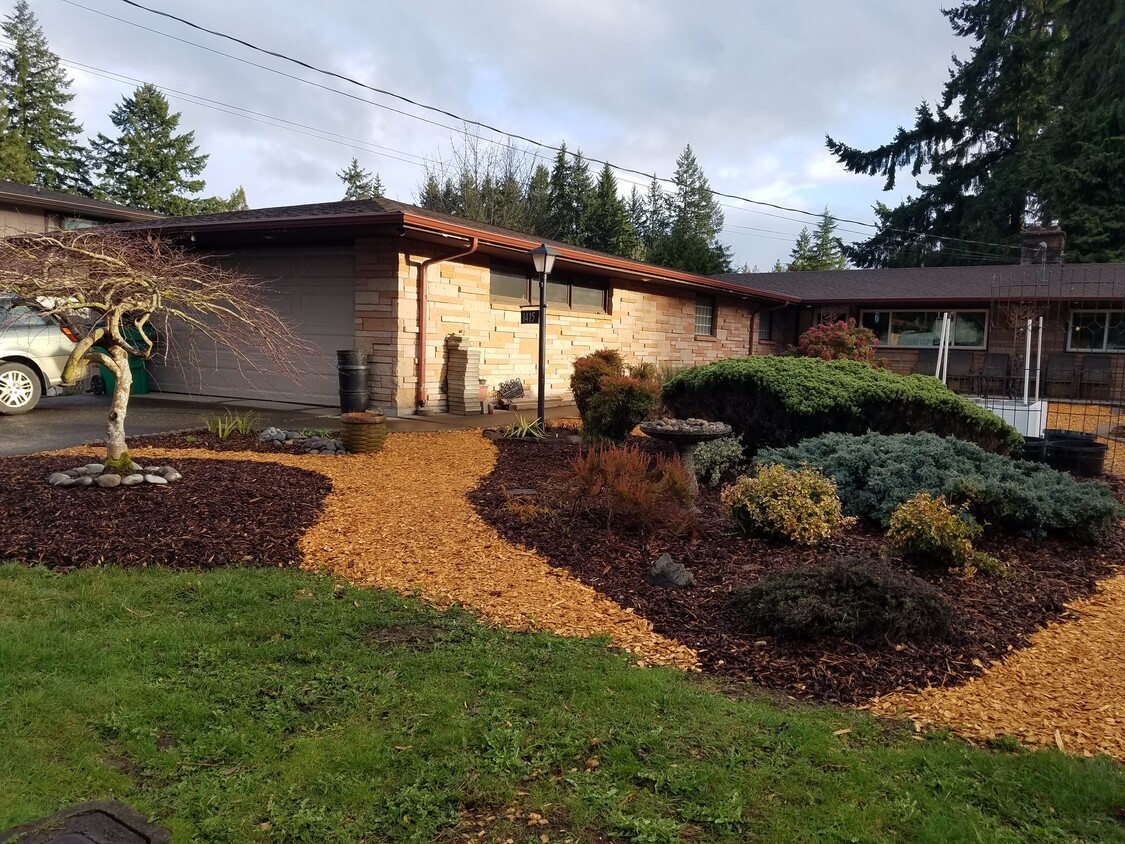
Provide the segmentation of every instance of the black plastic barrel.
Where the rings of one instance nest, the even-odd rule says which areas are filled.
[[[1046,429],[1044,433],[1047,442],[1093,443],[1096,442],[1096,434],[1087,432],[1058,429]]]
[[[368,367],[365,353],[353,349],[337,351],[340,395],[340,407],[342,413],[362,413],[368,409],[370,401],[368,385]]]
[[[1108,445],[1094,441],[1059,439],[1047,442],[1047,462],[1053,468],[1083,477],[1097,477],[1104,474]]]
[[[1045,462],[1047,441],[1041,437],[1025,437],[1022,455],[1022,459],[1028,461]]]

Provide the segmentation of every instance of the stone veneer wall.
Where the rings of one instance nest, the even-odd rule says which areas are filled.
[[[747,354],[754,308],[752,301],[718,295],[715,337],[694,337],[695,292],[638,283],[611,282],[611,313],[603,314],[547,308],[547,396],[566,395],[573,359],[605,346],[621,349],[629,362],[645,361],[661,365],[692,365],[730,356]],[[446,335],[459,333],[481,350],[481,376],[492,390],[503,381],[517,377],[533,390],[537,381],[538,326],[520,324],[519,305],[490,301],[488,256],[474,255],[462,261],[435,263],[428,268],[427,407],[437,412],[448,409],[444,391]],[[392,414],[410,414],[415,408],[417,344],[417,278],[419,263],[437,253],[432,245],[400,239],[357,242],[356,328],[357,347],[371,350],[371,401]]]

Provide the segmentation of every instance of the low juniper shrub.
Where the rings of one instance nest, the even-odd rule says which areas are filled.
[[[1012,460],[954,438],[943,438],[927,433],[889,435],[870,433],[861,436],[830,434],[808,439],[793,447],[760,451],[757,460],[763,463],[779,463],[788,467],[813,466],[835,481],[846,512],[886,527],[896,507],[921,492],[942,496],[955,505],[966,504],[977,521],[1035,538],[1056,534],[1093,542],[1125,514],[1106,484],[1099,482],[1077,482],[1071,477],[1039,463]]]
[[[598,448],[585,451],[571,462],[575,488],[574,499],[586,513],[605,522],[607,530],[615,528],[643,533],[667,533],[678,535],[692,532],[696,526],[696,518],[691,509],[691,490],[687,472],[677,458],[648,454],[636,448]]]
[[[722,491],[722,500],[737,525],[748,535],[812,546],[829,538],[856,521],[843,515],[835,484],[816,470],[807,468],[792,469],[776,464],[759,466],[754,476],[743,476]]]
[[[955,612],[938,590],[913,574],[892,568],[877,559],[846,557],[827,562],[798,567],[769,574],[753,585],[733,591],[731,602],[734,613],[750,630],[784,638],[807,640],[838,637],[863,642],[935,641],[948,637]]]

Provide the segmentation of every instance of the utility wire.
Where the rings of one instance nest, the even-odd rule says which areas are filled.
[[[468,125],[473,126],[544,149],[561,152],[561,148],[517,133],[507,131],[483,122],[466,118],[451,111],[424,103],[386,89],[376,87],[351,77],[329,70],[282,53],[265,48],[224,32],[208,28],[173,14],[149,7],[133,0],[120,0],[125,4],[157,16],[172,20],[193,29],[236,43],[254,51],[294,64],[312,71],[453,119]],[[711,195],[818,219],[822,218],[824,212],[814,212],[711,189]],[[1018,246],[929,234],[921,234],[892,228],[912,236],[920,236],[941,241],[953,241],[962,243],[1008,249],[1018,249]],[[591,157],[586,160],[592,163],[607,165],[616,170],[648,178],[649,174],[639,170],[614,164],[605,160]],[[841,222],[877,230],[882,228],[874,223],[846,218],[834,218]],[[652,175],[652,179],[669,184],[672,180]],[[435,122],[404,112],[396,112],[428,122]],[[63,0],[71,5],[80,6],[72,0]],[[256,65],[272,72],[281,72],[267,67]],[[338,93],[345,93],[332,88],[325,88]],[[79,6],[100,14],[105,13]]]

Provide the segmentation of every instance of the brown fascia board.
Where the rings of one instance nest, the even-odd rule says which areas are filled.
[[[181,224],[167,222],[154,228],[159,231],[184,233],[193,232],[246,231],[273,228],[304,229],[340,226],[358,226],[374,224],[465,238],[475,237],[482,243],[526,252],[539,244],[539,239],[519,238],[475,228],[469,224],[461,225],[400,211],[388,211],[368,214],[339,214],[303,218],[280,216],[228,221],[218,220],[200,223],[186,220]],[[561,245],[555,245],[560,258],[568,262],[596,268],[610,269],[651,281],[685,285],[783,304],[795,303],[800,301],[790,296],[762,291],[709,278],[623,259],[586,252]]]
[[[7,191],[0,189],[0,200],[16,205],[26,205],[50,211],[63,211],[121,221],[140,222],[164,219],[164,215],[123,206],[90,202],[77,197],[71,200],[24,193]]]

